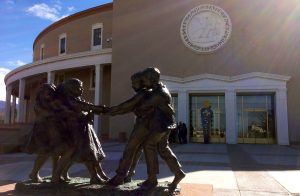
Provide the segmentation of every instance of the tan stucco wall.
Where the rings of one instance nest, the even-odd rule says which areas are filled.
[[[211,54],[199,55],[185,47],[180,37],[180,26],[183,18],[188,11],[198,5],[213,2],[208,0],[154,0],[150,1],[130,0],[114,0],[113,25],[113,43],[112,88],[111,101],[112,105],[118,104],[131,96],[133,92],[130,88],[130,74],[149,66],[157,66],[163,75],[183,77],[206,73],[230,76],[254,72],[262,72],[292,76],[288,84],[288,102],[289,134],[291,142],[300,142],[300,104],[298,100],[300,93],[297,86],[300,82],[300,53],[300,2],[296,0],[283,1],[279,0],[267,0],[263,1],[257,0],[250,1],[246,0],[237,0],[215,1],[217,5],[224,9],[230,17],[232,22],[232,34],[230,39],[223,48]],[[125,131],[131,131],[133,119],[131,115],[112,117],[110,126],[112,132]]]
[[[112,34],[112,10],[108,10],[110,11],[105,11],[71,21],[66,24],[59,26],[53,30],[47,33],[37,40],[36,44],[34,46],[34,54],[33,61],[40,60],[40,46],[44,43],[44,58],[46,58],[58,56],[59,40],[59,36],[64,33],[66,33],[66,53],[69,54],[87,51],[91,51],[91,46],[92,26],[97,23],[103,23],[103,37],[102,44],[103,44],[102,48],[112,48],[112,42],[106,42],[106,38],[111,38]]]

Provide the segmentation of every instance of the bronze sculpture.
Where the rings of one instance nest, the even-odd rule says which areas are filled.
[[[132,86],[136,93],[132,98],[124,102],[117,106],[112,107],[106,110],[108,113],[112,115],[122,114],[132,112],[134,112],[136,116],[136,121],[133,130],[131,134],[124,150],[122,158],[120,160],[118,168],[116,171],[117,175],[112,178],[108,183],[115,186],[122,184],[126,177],[131,175],[134,173],[132,172],[128,174],[129,170],[133,171],[138,159],[142,146],[143,142],[150,133],[148,128],[150,116],[152,112],[153,108],[152,106],[146,107],[144,106],[143,102],[149,95],[150,97],[150,93],[142,84],[142,74],[143,73],[139,72],[134,74],[131,78],[132,82]]]
[[[30,153],[30,146],[34,146],[35,142],[41,144],[37,149],[36,153],[39,154],[36,161],[30,176],[34,181],[41,181],[41,179],[38,175],[38,170],[50,155],[56,158],[53,168],[52,182],[60,182],[68,179],[67,171],[73,162],[83,162],[89,170],[91,177],[90,183],[103,183],[108,180],[108,178],[102,169],[100,162],[104,159],[105,155],[103,151],[100,143],[90,123],[92,118],[92,114],[95,113],[99,114],[104,111],[104,106],[95,106],[84,101],[81,97],[83,90],[81,81],[77,79],[68,79],[55,89],[54,85],[48,84],[44,84],[41,88],[41,93],[37,95],[38,100],[41,94],[46,109],[41,110],[36,110],[38,118],[37,118],[28,147]],[[44,96],[42,89],[46,88],[48,86],[49,95]],[[40,108],[41,103],[37,102],[36,104],[36,108]],[[48,151],[43,149],[51,149],[49,153]],[[46,111],[44,116],[42,111]]]
[[[37,108],[42,108],[37,100],[36,108],[37,118],[28,147],[32,146],[36,143],[45,143],[47,147],[51,146],[52,151],[48,152],[42,148],[38,148],[37,152],[32,151],[32,153],[37,153],[38,157],[35,165],[30,175],[31,180],[38,182],[42,180],[38,174],[39,169],[49,156],[53,156],[54,164],[53,169],[52,182],[57,183],[69,180],[67,172],[73,162],[80,162],[85,164],[91,176],[90,181],[91,184],[103,184],[107,181],[108,185],[116,186],[130,181],[135,172],[135,168],[143,149],[146,158],[148,178],[138,185],[144,190],[148,190],[156,187],[158,183],[156,175],[159,174],[158,153],[167,164],[169,168],[174,175],[174,180],[167,186],[171,191],[175,190],[179,182],[185,177],[185,173],[181,170],[181,166],[175,155],[169,147],[168,138],[171,131],[176,128],[176,124],[174,115],[174,111],[171,105],[171,96],[168,90],[160,81],[160,73],[158,69],[152,67],[136,73],[131,77],[132,87],[136,93],[133,97],[117,106],[108,108],[104,106],[96,106],[85,101],[81,97],[83,90],[81,81],[77,79],[69,79],[65,81],[56,88],[51,84],[44,84],[42,88],[47,89],[46,93],[41,92],[38,96],[42,103],[47,102],[44,107],[45,115]],[[136,115],[136,121],[128,142],[125,148],[114,177],[109,180],[101,166],[101,161],[106,157],[91,124],[93,114],[104,114],[117,115],[132,112]],[[45,139],[37,137],[38,133],[46,132],[39,127],[47,128],[46,131],[52,134],[45,134]]]
[[[150,105],[154,107],[154,112],[150,120],[150,124],[149,128],[151,133],[148,138],[144,143],[144,150],[146,159],[148,174],[148,178],[142,185],[146,186],[147,188],[151,188],[157,185],[157,179],[156,174],[159,173],[157,151],[161,157],[167,164],[169,168],[174,175],[174,178],[170,186],[171,189],[175,189],[180,181],[185,177],[185,173],[181,170],[181,166],[177,159],[175,155],[170,148],[168,144],[168,138],[171,130],[176,128],[176,124],[175,120],[174,111],[171,105],[171,96],[167,88],[160,81],[160,72],[157,68],[151,67],[143,71],[144,76],[143,79],[143,83],[147,89],[152,89],[151,96],[146,99],[145,102],[146,105]]]
[[[34,167],[29,175],[30,179],[34,182],[42,182],[42,179],[39,175],[39,171],[42,166],[46,162],[49,157],[52,157],[53,163],[53,173],[56,168],[56,166],[61,154],[68,148],[67,138],[68,136],[65,131],[66,125],[64,121],[64,116],[67,112],[67,108],[63,106],[63,105],[59,99],[57,99],[55,94],[56,88],[53,84],[43,84],[39,89],[37,93],[36,99],[36,103],[34,109],[36,116],[37,116],[32,130],[30,134],[29,140],[26,146],[26,152],[31,153],[36,153],[37,157],[34,163]],[[66,169],[63,173],[64,180],[69,180],[69,179]],[[60,115],[60,118],[56,117]]]
[[[143,188],[148,189],[154,188],[157,184],[157,179],[156,174],[159,173],[157,151],[162,158],[167,164],[170,169],[175,176],[173,181],[170,185],[170,189],[175,189],[180,181],[185,177],[185,173],[181,170],[181,166],[176,157],[168,145],[168,138],[171,130],[177,127],[176,126],[173,109],[171,106],[171,96],[167,88],[159,81],[160,77],[160,71],[156,68],[147,68],[141,73],[142,91],[140,91],[132,98],[120,105],[109,109],[109,111],[112,115],[114,110],[119,110],[123,113],[134,111],[137,116],[137,118],[133,133],[128,142],[124,151],[123,156],[116,171],[117,175],[112,178],[108,183],[116,186],[123,183],[123,181],[128,174],[127,173],[138,149],[143,145],[147,165],[148,179],[140,184]],[[141,110],[141,113],[136,112]]]
[[[71,133],[71,140],[72,138],[71,146],[67,150],[62,156],[52,177],[52,182],[58,182],[62,180],[60,177],[63,170],[70,166],[74,161],[79,162],[83,162],[86,166],[91,176],[90,183],[104,183],[108,178],[104,172],[101,167],[101,161],[106,157],[102,149],[100,142],[97,137],[90,123],[92,119],[92,114],[95,113],[100,114],[105,108],[101,106],[97,107],[85,101],[81,97],[83,91],[82,82],[77,79],[69,79],[62,83],[62,85],[57,90],[61,100],[73,113],[68,117],[67,122],[68,129]]]

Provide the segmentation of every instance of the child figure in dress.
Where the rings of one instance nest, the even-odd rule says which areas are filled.
[[[38,91],[36,98],[36,102],[34,108],[35,113],[36,117],[33,128],[31,132],[29,140],[26,146],[26,151],[29,153],[36,153],[37,157],[34,163],[33,169],[29,175],[30,179],[34,182],[42,182],[42,179],[39,175],[39,171],[50,156],[53,162],[53,172],[56,168],[57,162],[59,159],[61,154],[69,147],[66,139],[67,135],[63,132],[67,129],[63,120],[63,116],[69,112],[67,108],[63,106],[60,100],[56,99],[55,94],[56,87],[52,84],[42,84]],[[69,180],[67,170],[62,171],[62,178],[65,180]]]
[[[93,129],[91,123],[94,113],[99,114],[104,111],[104,106],[95,106],[85,101],[81,97],[83,91],[82,82],[78,79],[72,78],[74,79],[69,79],[62,83],[57,89],[57,93],[64,106],[65,106],[70,110],[72,114],[68,116],[68,118],[66,121],[70,137],[69,139],[72,145],[63,155],[61,159],[59,160],[57,168],[52,178],[52,182],[58,182],[62,180],[61,175],[65,169],[69,167],[74,162],[81,162],[85,164],[88,169],[91,176],[90,184],[102,184],[109,179],[104,172],[101,166],[101,161],[106,157],[103,151],[99,140]]]

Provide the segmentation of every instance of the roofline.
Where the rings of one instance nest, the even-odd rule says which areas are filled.
[[[60,20],[53,23],[47,27],[42,31],[41,31],[35,39],[33,45],[33,50],[37,41],[43,36],[49,32],[57,28],[58,27],[68,23],[76,19],[86,16],[91,15],[97,12],[102,11],[106,11],[111,9],[112,7],[113,9],[113,3],[108,3],[106,4],[105,4],[87,9],[76,13],[66,17]]]
[[[57,56],[48,58],[40,61],[36,61],[16,68],[5,75],[4,80],[6,86],[22,78],[26,78],[30,76],[33,76],[37,74],[46,73],[50,71],[54,71],[59,70],[68,69],[73,66],[74,66],[74,63],[70,64],[71,63],[67,63],[69,67],[61,66],[60,65],[60,69],[55,68],[52,66],[45,70],[43,69],[38,71],[38,73],[34,73],[33,74],[32,69],[38,68],[38,69],[45,66],[56,64],[62,62],[67,62],[70,60],[79,59],[87,57],[92,57],[104,55],[111,55],[112,53],[112,49],[110,48],[104,48],[106,49],[99,50],[83,51],[85,52],[74,53],[61,56]],[[30,71],[29,75],[28,73],[17,79],[9,83],[9,79],[15,75],[21,74],[25,71]],[[91,65],[88,62],[87,65]],[[81,66],[83,66],[82,63]]]

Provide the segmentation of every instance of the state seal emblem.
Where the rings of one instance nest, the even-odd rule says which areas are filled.
[[[187,13],[182,22],[180,30],[181,37],[185,45],[190,49],[198,53],[210,53],[215,51],[221,47],[227,42],[230,37],[232,29],[232,24],[230,19],[227,13],[221,8],[217,6],[208,4],[204,4],[194,8]]]

